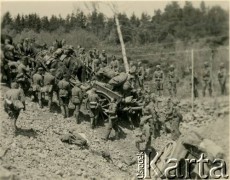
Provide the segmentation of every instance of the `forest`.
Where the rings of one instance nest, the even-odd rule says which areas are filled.
[[[155,43],[173,43],[179,40],[184,41],[197,40],[208,37],[215,37],[215,42],[220,45],[224,45],[228,42],[229,22],[229,12],[219,6],[207,7],[205,2],[201,2],[200,7],[196,8],[193,6],[192,2],[187,1],[183,8],[175,1],[168,3],[163,12],[159,9],[154,11],[152,16],[143,12],[140,18],[133,14],[129,17],[124,13],[117,14],[120,22],[124,41],[126,44],[137,45],[143,45]],[[85,13],[79,9],[73,13],[69,14],[65,17],[54,15],[50,17],[45,16],[41,17],[35,13],[23,15],[24,14],[19,14],[13,18],[10,12],[5,13],[2,18],[1,27],[4,32],[14,32],[14,34],[21,34],[19,33],[33,30],[36,33],[46,32],[51,33],[59,32],[68,34],[72,31],[77,31],[84,32],[84,35],[95,36],[101,42],[109,44],[119,44],[115,21],[114,17],[108,17],[98,10],[94,10],[90,15]]]

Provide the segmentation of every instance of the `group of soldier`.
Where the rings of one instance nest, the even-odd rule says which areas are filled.
[[[144,143],[146,148],[151,143],[152,137],[156,137],[160,130],[164,133],[170,130],[172,139],[175,140],[180,136],[179,125],[183,118],[179,110],[179,102],[176,97],[178,78],[175,71],[175,67],[171,65],[167,74],[169,95],[171,96],[167,101],[167,107],[164,113],[165,117],[163,121],[160,120],[161,109],[160,104],[162,94],[163,95],[164,73],[159,64],[153,74],[156,93],[151,92],[150,88],[146,86],[144,81],[149,75],[141,61],[136,65],[131,62],[129,72],[123,72],[124,68],[120,60],[113,56],[109,59],[104,49],[100,52],[95,48],[86,52],[85,48],[78,46],[75,50],[73,46],[66,44],[65,40],[59,41],[56,40],[48,49],[46,44],[42,45],[37,45],[34,39],[25,38],[15,45],[10,38],[5,38],[1,45],[1,68],[2,82],[6,82],[11,88],[6,92],[5,96],[4,107],[10,118],[13,119],[15,130],[17,129],[16,122],[21,110],[25,110],[25,96],[29,96],[34,101],[38,102],[39,107],[43,109],[45,100],[47,100],[49,110],[53,111],[52,107],[54,103],[60,107],[63,117],[68,119],[70,110],[73,110],[77,125],[80,123],[79,113],[83,102],[87,102],[89,106],[89,112],[91,128],[95,128],[100,117],[101,101],[96,89],[91,85],[94,80],[105,82],[105,87],[115,92],[118,79],[113,77],[118,77],[125,79],[123,86],[122,91],[117,91],[123,95],[123,101],[130,97],[136,97],[132,99],[140,107],[138,115],[140,121],[138,124],[141,130],[136,144],[139,149],[139,143]],[[104,113],[107,113],[109,121],[106,133],[103,139],[107,141],[113,128],[115,131],[115,138],[119,138],[121,131],[119,124],[118,109],[119,103],[117,99],[113,98]],[[225,93],[226,74],[222,65],[218,74],[219,81],[222,87],[221,92]],[[203,92],[204,96],[207,86],[211,96],[210,75],[210,71],[207,67],[204,77],[205,87]],[[129,115],[129,121],[132,125],[133,121]],[[196,87],[195,76],[194,77],[194,87]],[[131,114],[133,110],[127,109]],[[196,94],[197,88],[194,88]]]

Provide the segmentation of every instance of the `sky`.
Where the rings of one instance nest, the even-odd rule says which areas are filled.
[[[30,0],[30,1],[2,0],[1,5],[1,17],[5,12],[9,11],[13,17],[18,14],[23,14],[36,13],[41,16],[46,16],[51,17],[51,15],[61,15],[62,17],[66,17],[66,15],[71,13],[77,10],[78,8],[82,10],[86,13],[89,13],[93,10],[91,1],[76,1],[78,0],[72,1],[40,1]],[[159,9],[164,10],[165,7],[170,1],[163,0],[165,1],[116,1],[118,11],[122,13],[125,12],[129,16],[131,16],[133,12],[140,18],[142,12],[145,12],[150,15],[153,15],[155,10]],[[99,8],[98,9],[99,11],[104,13],[107,17],[112,17],[113,13],[111,9],[108,5],[108,1],[94,1]],[[213,6],[218,5],[227,10],[229,10],[229,1],[205,1],[206,6],[212,7]],[[193,6],[199,8],[201,1],[193,1]],[[181,7],[185,6],[184,5],[185,1],[178,1]]]

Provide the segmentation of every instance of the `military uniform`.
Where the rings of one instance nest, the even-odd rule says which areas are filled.
[[[70,85],[70,84],[64,77],[61,81],[60,80],[58,84],[59,92],[59,103],[61,107],[62,114],[64,118],[69,117],[69,111],[68,107],[69,101]]]
[[[42,108],[43,107],[42,102],[42,94],[41,89],[43,85],[43,79],[42,72],[42,68],[39,68],[39,72],[35,73],[32,78],[33,83],[32,86],[33,93],[35,97],[38,101],[39,102],[39,106]]]
[[[141,64],[140,62],[138,65],[137,75],[138,79],[137,77],[139,85],[141,88],[143,88],[144,84],[145,72],[144,68]]]
[[[155,85],[156,90],[160,96],[162,95],[163,87],[163,82],[164,74],[162,70],[161,70],[159,65],[158,64],[157,69],[154,73]]]
[[[181,133],[179,129],[179,126],[181,122],[183,119],[183,117],[179,111],[179,107],[178,106],[179,102],[176,101],[178,100],[174,100],[170,106],[172,107],[169,107],[169,111],[167,113],[166,122],[169,122],[170,124],[170,128],[172,140],[176,141],[179,137],[180,137]]]
[[[92,63],[92,71],[95,73],[99,71],[100,67],[100,60],[97,58],[95,58]]]
[[[14,120],[14,126],[15,130],[17,129],[16,122],[21,110],[21,109],[25,109],[25,96],[23,92],[16,83],[12,83],[12,89],[10,89],[5,93],[5,97],[4,106],[5,110],[11,119]]]
[[[99,97],[96,93],[96,91],[97,90],[94,89],[90,90],[90,91],[88,95],[88,97],[90,112],[89,112],[91,124],[91,128],[94,128],[97,124],[99,113]]]
[[[105,52],[105,50],[103,50],[102,53],[99,58],[101,62],[103,65],[103,66],[107,66],[108,64],[108,60],[107,56]]]
[[[224,64],[222,64],[221,63],[220,68],[218,72],[218,79],[220,87],[221,95],[224,95],[226,92],[226,83],[227,75],[225,67],[224,69]]]
[[[110,134],[113,128],[115,131],[115,138],[118,139],[119,137],[119,127],[117,123],[118,119],[117,114],[117,103],[113,101],[110,104],[108,111],[109,117],[109,123],[107,129],[106,135],[105,136],[105,140],[108,140]]]
[[[143,150],[145,151],[151,148],[151,140],[152,132],[150,124],[148,120],[150,119],[142,119],[140,124],[140,128],[141,132],[137,137],[139,138],[135,141],[136,146],[138,150]],[[144,143],[143,144],[142,148],[140,147],[140,143]]]
[[[177,92],[177,87],[176,87],[178,79],[177,80],[176,74],[174,68],[174,66],[170,66],[170,68],[168,74],[168,88],[170,96],[176,96]]]
[[[119,72],[119,62],[114,55],[113,59],[110,64],[110,68],[116,72]]]
[[[202,91],[204,98],[206,94],[206,90],[208,87],[209,95],[212,96],[212,86],[211,82],[212,84],[211,77],[211,72],[210,68],[209,68],[207,63],[205,63],[205,67],[203,71],[203,87]]]
[[[47,97],[48,95],[48,105],[50,111],[51,109],[52,99],[53,95],[53,91],[55,84],[55,78],[51,73],[47,72],[44,75],[44,83],[43,92],[46,93]]]
[[[81,85],[80,82],[76,82],[78,83],[72,88],[71,93],[71,97],[70,101],[69,108],[71,107],[71,109],[74,109],[74,112],[77,124],[79,124],[79,114],[81,105],[83,98],[83,93],[80,87],[79,86]]]

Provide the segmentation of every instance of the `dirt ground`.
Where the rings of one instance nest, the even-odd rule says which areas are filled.
[[[26,110],[21,113],[17,124],[20,129],[16,137],[12,137],[10,133],[10,122],[1,105],[0,112],[0,166],[8,169],[11,173],[16,175],[18,179],[74,179],[132,179],[136,174],[137,166],[136,162],[137,158],[137,150],[135,147],[135,135],[138,129],[132,130],[122,127],[124,132],[123,136],[120,140],[103,142],[101,139],[105,133],[106,127],[101,125],[95,129],[91,129],[87,120],[83,115],[81,124],[76,124],[74,118],[63,119],[59,113],[50,113],[47,108],[41,109],[34,103],[27,99]],[[195,111],[193,120],[191,117],[191,109],[189,101],[182,100],[181,107],[184,118],[181,128],[182,133],[192,130],[197,130],[205,137],[210,139],[223,148],[224,152],[228,155],[229,139],[229,122],[228,116],[229,106],[227,97],[219,98],[208,98],[195,101]],[[64,143],[60,140],[60,135],[70,130],[78,132],[88,140],[89,148],[84,150],[77,146]],[[154,141],[153,146],[158,150],[164,147],[169,140],[169,136],[162,136]],[[111,160],[106,159],[101,155],[105,152],[110,154]],[[1,95],[5,93],[6,88],[1,86]]]

